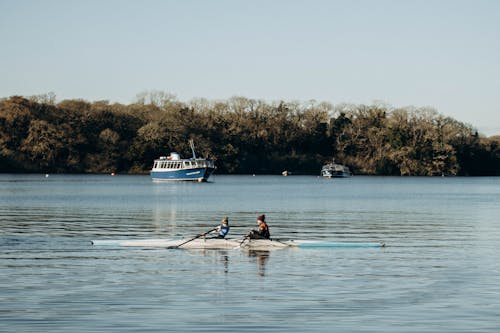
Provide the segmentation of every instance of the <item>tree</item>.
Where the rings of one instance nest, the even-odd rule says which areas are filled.
[[[55,94],[40,95],[27,98],[16,96],[0,99],[0,171],[61,172],[122,172],[143,173],[149,170],[153,159],[175,150],[185,157],[191,154],[187,141],[194,138],[198,155],[217,159],[218,173],[280,173],[285,169],[300,172],[317,174],[322,164],[333,157],[350,167],[355,173],[405,175],[498,175],[500,162],[499,143],[497,139],[480,137],[471,126],[441,115],[435,109],[410,107],[394,108],[380,102],[370,105],[342,104],[334,106],[328,103],[288,101],[268,102],[236,96],[224,101],[209,101],[205,99],[194,99],[187,103],[180,102],[172,94],[155,91],[139,95],[137,102],[129,105],[111,104],[106,100],[90,102],[81,99],[65,100],[55,104]]]
[[[42,120],[32,120],[29,127],[27,136],[23,141],[21,148],[21,151],[25,152],[33,164],[28,169],[37,170],[54,171],[59,168],[56,164],[59,153],[64,147],[64,137],[54,125]]]

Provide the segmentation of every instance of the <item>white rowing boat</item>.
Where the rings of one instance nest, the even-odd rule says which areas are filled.
[[[263,250],[267,250],[291,248],[349,248],[384,247],[385,243],[369,242],[341,242],[325,241],[303,240],[288,240],[284,241],[278,240],[235,239],[201,238],[195,239],[180,239],[176,240],[168,239],[153,239],[131,240],[91,240],[92,244],[98,246],[112,246],[135,247],[155,247],[172,248],[195,249],[240,249]]]

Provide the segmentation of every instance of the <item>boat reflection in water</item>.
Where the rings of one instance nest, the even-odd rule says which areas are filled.
[[[216,266],[222,265],[225,274],[229,273],[229,266],[230,260],[229,251],[225,250],[204,249],[200,253],[205,257],[212,257],[211,261],[213,261]],[[252,262],[257,262],[257,276],[265,276],[265,272],[267,263],[269,259],[271,251],[265,250],[249,250],[245,251]],[[234,251],[230,253],[235,253]]]
[[[257,259],[258,273],[259,276],[265,276],[265,271],[266,265],[269,259],[270,253],[270,251],[264,250],[249,250],[248,252],[248,256],[252,258],[256,258]]]

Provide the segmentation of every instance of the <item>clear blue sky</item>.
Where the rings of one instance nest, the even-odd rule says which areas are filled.
[[[26,96],[54,91],[58,99],[81,98],[91,101],[105,99],[115,102],[131,103],[139,92],[157,90],[173,93],[183,102],[198,96],[213,99],[226,99],[236,95],[269,101],[282,100],[314,100],[334,103],[369,103],[383,101],[394,106],[431,106],[443,114],[472,125],[486,135],[500,134],[500,1],[493,0],[459,1],[396,1],[319,1],[253,0],[249,1],[187,0],[140,1],[0,0],[0,98],[17,94]]]

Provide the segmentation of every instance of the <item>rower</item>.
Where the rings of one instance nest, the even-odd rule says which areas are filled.
[[[228,217],[227,216],[223,218],[220,225],[216,228],[216,230],[218,233],[218,235],[211,238],[219,238],[223,239],[228,233],[230,228],[229,225],[228,221]]]
[[[270,233],[269,228],[265,220],[265,216],[264,214],[257,217],[258,230],[253,230],[248,234],[245,236],[251,239],[270,239]]]

